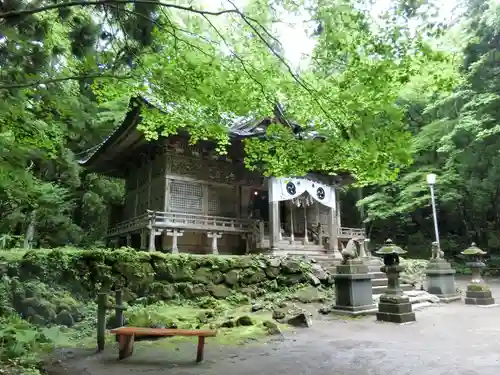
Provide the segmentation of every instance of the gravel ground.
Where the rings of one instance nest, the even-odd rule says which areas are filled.
[[[138,344],[133,356],[123,361],[117,361],[117,349],[111,347],[99,356],[88,350],[64,350],[55,355],[56,360],[47,369],[50,375],[127,375],[136,374],[163,375],[167,374],[184,375],[244,375],[248,374],[327,375],[402,375],[407,374],[420,375],[497,375],[500,371],[500,306],[487,308],[470,306],[457,302],[447,305],[435,305],[417,313],[417,323],[398,326],[393,324],[376,322],[374,317],[352,320],[313,321],[313,327],[300,330],[278,341],[265,344],[228,348],[211,345],[208,338],[205,350],[205,362],[194,364],[195,343],[183,345],[176,350],[169,351]],[[500,280],[490,280],[494,295],[500,300]],[[465,281],[458,280],[459,287],[465,287]]]

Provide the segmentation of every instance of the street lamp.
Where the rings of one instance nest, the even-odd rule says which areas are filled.
[[[437,218],[436,206],[435,201],[434,186],[436,182],[436,174],[431,173],[427,175],[427,182],[429,186],[430,190],[432,207],[433,213],[433,218],[435,234],[435,238],[438,245],[439,250],[440,248],[439,234]]]

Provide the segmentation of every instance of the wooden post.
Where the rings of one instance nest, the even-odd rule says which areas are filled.
[[[141,244],[140,245],[140,249],[142,250],[146,250],[147,248],[147,234],[146,230],[141,230],[140,237]]]
[[[123,311],[124,313],[123,298],[123,294],[121,289],[115,291],[115,312],[116,322],[118,326],[118,327],[122,327],[124,324],[124,316]]]
[[[329,244],[328,249],[334,257],[341,257],[338,248],[338,231],[335,208],[331,207],[328,213],[328,224],[329,240]]]
[[[204,346],[205,342],[205,337],[203,336],[199,336],[198,340],[197,353],[196,362],[200,362],[203,361]]]
[[[170,230],[167,230],[166,232],[167,236],[171,236],[172,238],[172,254],[175,254],[179,253],[178,244],[178,237],[181,237],[183,234],[183,232],[178,230],[179,229],[174,229]]]
[[[149,230],[149,236],[148,251],[151,252],[155,251],[156,249],[155,240],[156,236],[154,228],[153,228]]]
[[[308,244],[309,240],[308,242],[307,225],[307,205],[305,200],[303,201],[304,215],[304,236],[303,245]]]
[[[259,220],[259,241],[260,243],[258,244],[259,248],[263,249],[262,248],[265,246],[263,245],[265,234],[265,223],[261,220]]]
[[[280,219],[279,218],[279,201],[269,201],[269,237],[270,247],[272,251],[277,250],[277,244],[279,240]],[[268,196],[270,199],[273,195],[273,184],[274,178],[268,178]]]
[[[218,249],[218,243],[217,245],[218,238],[222,238],[222,234],[214,232],[209,232],[208,234],[207,232],[207,237],[212,239],[211,246],[212,253],[213,255],[217,255],[219,254]]]
[[[106,325],[107,293],[99,293],[97,302],[98,306],[97,315],[97,351],[100,352],[104,350],[105,344],[105,333]]]
[[[294,219],[293,215],[294,209],[294,205],[292,200],[290,200],[290,244],[293,244],[295,240],[294,237]]]

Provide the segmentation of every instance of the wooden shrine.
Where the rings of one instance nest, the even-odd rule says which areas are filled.
[[[340,219],[340,204],[337,198],[337,188],[346,181],[339,177],[313,174],[299,178],[280,179],[264,177],[260,174],[246,170],[243,163],[244,156],[242,140],[248,137],[263,136],[272,119],[241,121],[230,128],[231,146],[226,156],[217,155],[213,142],[201,142],[194,146],[188,144],[188,136],[181,134],[148,142],[137,128],[141,120],[140,114],[143,107],[152,105],[144,98],[133,98],[123,123],[98,146],[93,148],[85,160],[80,161],[81,165],[93,172],[125,180],[125,198],[123,206],[112,208],[107,236],[108,240],[120,245],[126,245],[151,251],[158,250],[176,252],[240,254],[257,251],[272,251],[277,253],[314,247],[337,253],[340,242],[354,238],[365,238],[363,229],[341,227]]]

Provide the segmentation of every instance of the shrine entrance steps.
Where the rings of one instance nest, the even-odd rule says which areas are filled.
[[[306,257],[314,260],[333,275],[336,271],[336,266],[339,265],[342,260],[341,258],[335,258],[322,246],[311,243],[303,244],[303,238],[295,238],[292,244],[289,237],[285,237],[276,244],[278,249],[273,252],[274,255],[281,256],[289,256]],[[386,274],[378,270],[379,266],[371,269],[373,275],[372,282],[372,291],[373,295],[379,295],[385,293],[388,283]],[[410,291],[415,288],[409,284],[401,284],[401,288],[405,291]],[[264,241],[265,247],[269,247],[269,241],[267,235]],[[383,264],[380,261],[380,266]]]

